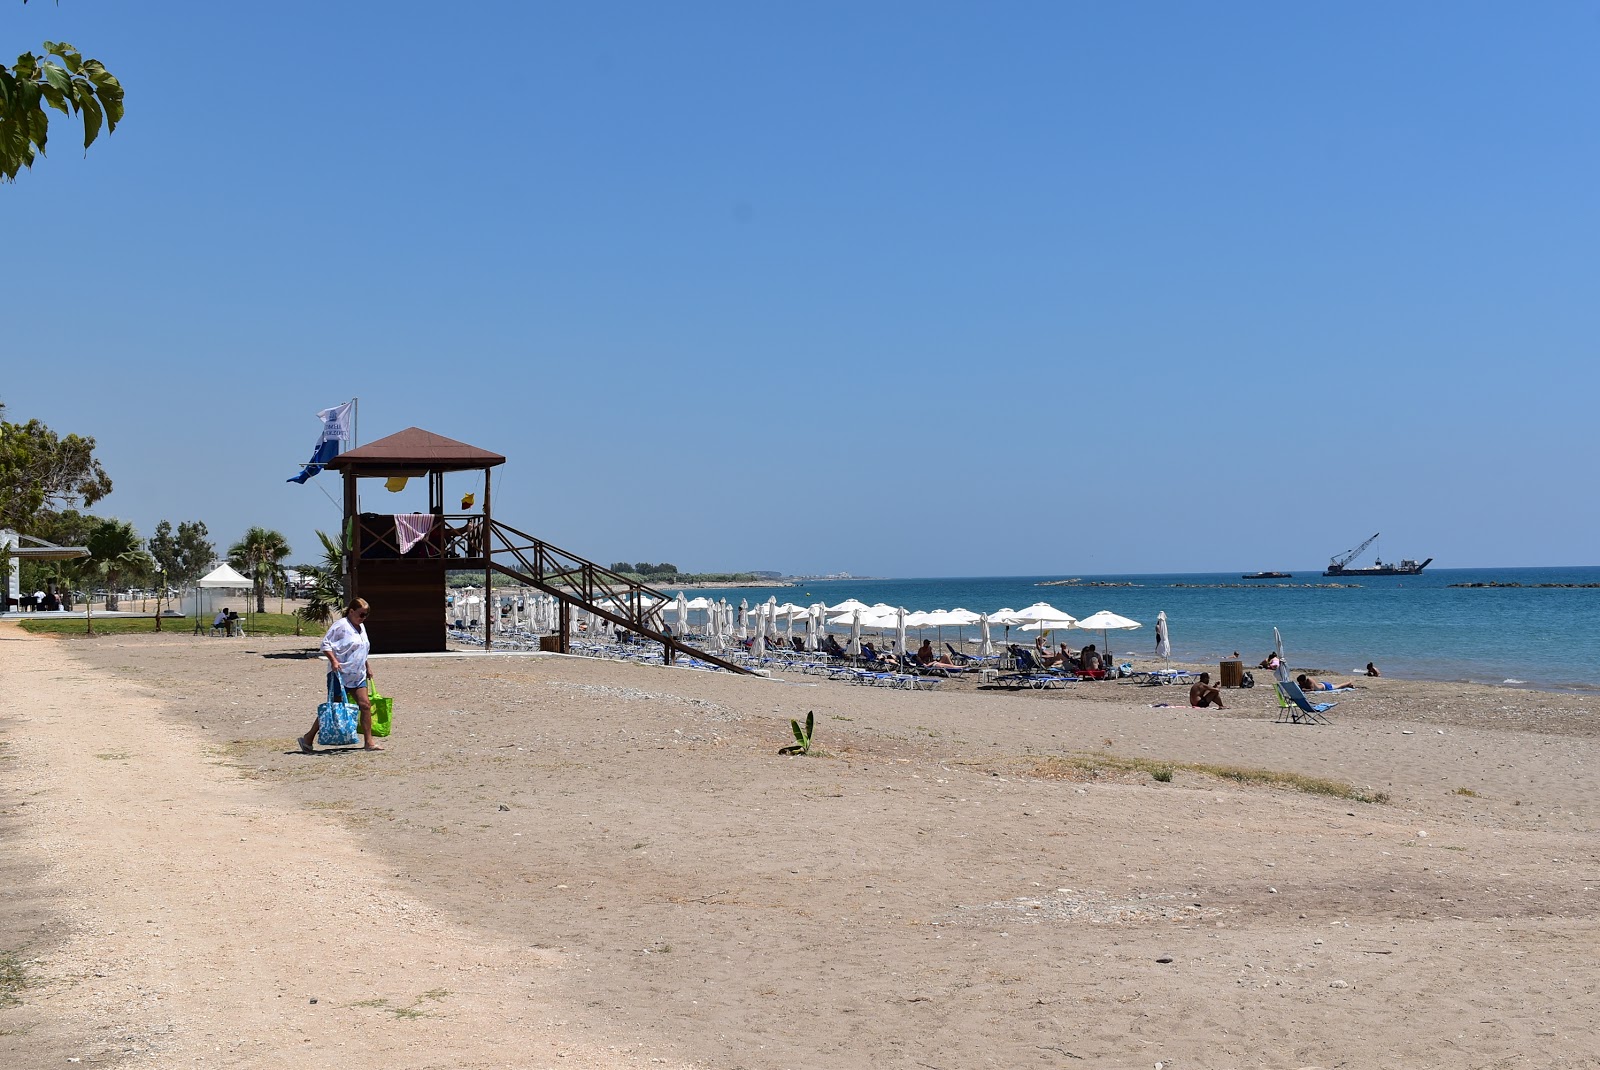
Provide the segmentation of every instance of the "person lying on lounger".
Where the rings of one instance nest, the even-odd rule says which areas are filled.
[[[1356,685],[1348,682],[1339,684],[1334,684],[1324,681],[1317,681],[1305,674],[1299,674],[1296,678],[1296,682],[1301,688],[1303,692],[1322,691],[1330,691],[1348,689],[1354,689]]]
[[[1189,706],[1197,708],[1206,708],[1214,706],[1219,709],[1226,709],[1222,701],[1219,689],[1212,686],[1209,672],[1201,672],[1198,683],[1191,686],[1189,694]]]

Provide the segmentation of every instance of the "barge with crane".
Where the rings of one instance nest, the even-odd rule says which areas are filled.
[[[1420,562],[1407,558],[1398,563],[1386,563],[1375,557],[1374,565],[1367,567],[1351,567],[1350,562],[1356,559],[1379,538],[1380,533],[1376,533],[1355,548],[1333,558],[1322,576],[1330,577],[1408,576],[1421,574],[1432,561],[1431,557]]]

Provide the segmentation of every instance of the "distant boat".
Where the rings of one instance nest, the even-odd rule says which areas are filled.
[[[1270,579],[1293,578],[1293,574],[1287,572],[1265,571],[1249,574],[1245,574],[1240,577],[1243,579]]]
[[[1408,558],[1402,560],[1399,564],[1385,563],[1380,559],[1375,559],[1374,565],[1369,567],[1349,567],[1349,562],[1357,557],[1380,536],[1377,533],[1355,548],[1332,559],[1323,576],[1328,577],[1348,577],[1418,575],[1433,561],[1431,557],[1420,562]]]
[[[1404,559],[1398,564],[1375,561],[1374,566],[1363,568],[1353,568],[1330,565],[1324,576],[1358,577],[1371,576],[1400,576],[1420,574],[1432,561],[1431,557],[1419,563],[1413,559]]]

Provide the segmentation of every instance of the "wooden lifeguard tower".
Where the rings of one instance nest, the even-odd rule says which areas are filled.
[[[494,520],[491,497],[491,470],[505,462],[505,456],[414,427],[333,457],[325,467],[342,472],[344,483],[344,530],[347,539],[346,590],[373,603],[375,615],[371,638],[373,653],[417,653],[446,651],[445,600],[447,571],[484,571],[486,648],[491,648],[498,615],[492,596],[492,577],[498,573],[557,598],[560,615],[554,649],[566,653],[573,608],[578,608],[662,645],[668,664],[681,652],[733,672],[746,673],[750,670],[692,647],[666,632],[658,618],[667,596],[654,589]],[[425,514],[385,514],[360,511],[359,480],[427,478],[429,511]],[[443,482],[445,472],[482,471],[481,513],[446,513]]]
[[[383,626],[371,629],[373,653],[434,652],[446,650],[444,615],[446,569],[486,569],[485,586],[488,590],[487,555],[483,533],[491,517],[491,469],[506,462],[504,456],[414,427],[335,456],[326,466],[344,475],[344,530],[347,538],[346,589],[374,604]],[[416,524],[415,516],[361,512],[359,486],[362,479],[393,479],[426,478],[428,489],[428,517],[422,538],[402,549],[401,523]],[[443,481],[445,472],[482,471],[483,479],[481,515],[446,515]],[[452,535],[466,536],[470,529],[477,537],[452,547]]]

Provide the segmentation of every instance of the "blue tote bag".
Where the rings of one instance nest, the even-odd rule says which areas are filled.
[[[317,743],[327,746],[347,746],[355,743],[358,738],[359,706],[349,701],[342,681],[338,681],[337,674],[330,673],[327,701],[319,705],[317,713],[319,720]],[[337,699],[334,690],[335,681],[338,685]]]

